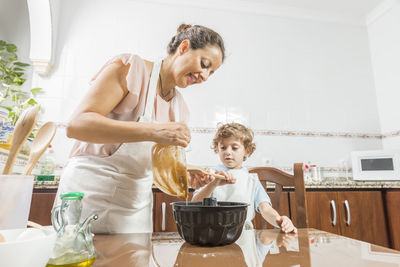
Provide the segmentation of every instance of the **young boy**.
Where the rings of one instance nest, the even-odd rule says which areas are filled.
[[[195,192],[192,201],[201,201],[205,198],[212,196],[217,198],[218,201],[226,201],[245,202],[250,204],[247,214],[245,229],[253,229],[251,221],[255,215],[255,211],[259,212],[267,222],[276,227],[280,227],[283,232],[287,233],[292,232],[297,233],[297,230],[290,219],[286,216],[280,216],[278,212],[272,208],[270,199],[259,181],[257,174],[250,173],[242,164],[255,150],[255,145],[253,142],[253,132],[249,129],[242,125],[237,123],[228,123],[219,127],[213,141],[213,149],[218,154],[222,165],[216,166],[216,172],[225,176],[228,180],[216,179]]]

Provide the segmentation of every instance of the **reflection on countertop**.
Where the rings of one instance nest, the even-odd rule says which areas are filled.
[[[113,235],[96,235],[94,240],[97,253],[97,257],[94,266],[205,266],[209,267],[216,266],[291,266],[295,265],[306,266],[400,266],[400,251],[396,251],[337,235],[313,229],[299,229],[299,233],[286,235],[275,228],[274,230],[249,230],[243,231],[242,235],[235,243],[226,246],[212,247],[201,247],[188,244],[176,233],[117,234]]]

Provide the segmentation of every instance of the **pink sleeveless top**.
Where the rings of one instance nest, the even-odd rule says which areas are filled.
[[[143,59],[136,55],[130,54],[121,54],[108,61],[92,79],[91,83],[97,79],[102,73],[106,66],[115,62],[121,62],[125,65],[129,65],[129,69],[126,77],[128,93],[121,101],[107,116],[109,118],[124,121],[138,121],[140,116],[144,115],[146,97],[149,84],[150,76],[146,69],[145,63]],[[162,123],[174,121],[174,111],[173,102],[177,103],[179,107],[181,121],[188,122],[189,118],[189,111],[187,105],[180,92],[177,89],[175,97],[177,101],[166,101],[156,94],[154,114],[153,119],[158,122]],[[106,157],[112,155],[119,147],[122,143],[108,144],[97,144],[80,141],[76,141],[70,153],[70,157],[81,156],[91,156]]]

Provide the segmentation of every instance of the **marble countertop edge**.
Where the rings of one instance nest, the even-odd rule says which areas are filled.
[[[320,182],[306,182],[305,186],[307,190],[308,189],[400,189],[400,181],[362,181],[346,180],[348,181],[332,179],[328,179]],[[34,189],[58,189],[58,182],[52,182],[54,181],[48,182],[41,181],[39,182],[35,182]],[[267,183],[266,188],[269,189],[274,189],[275,185],[274,183]],[[293,187],[288,187],[285,186],[283,187],[289,189]],[[154,184],[153,189],[157,188]]]

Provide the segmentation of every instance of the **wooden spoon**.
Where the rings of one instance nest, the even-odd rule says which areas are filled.
[[[14,164],[16,158],[24,143],[32,131],[35,124],[37,117],[39,108],[40,107],[36,106],[25,110],[20,116],[15,126],[11,142],[11,146],[7,160],[3,170],[3,174],[11,174]]]
[[[54,137],[56,130],[56,123],[52,122],[46,122],[39,130],[33,142],[30,154],[27,165],[24,171],[24,175],[30,175],[37,162],[49,145]]]
[[[216,178],[222,179],[226,180],[226,177],[222,175],[218,174],[216,174],[209,172],[202,168],[197,166],[187,164],[187,171],[195,173],[199,173],[207,175],[211,175],[215,177]]]

